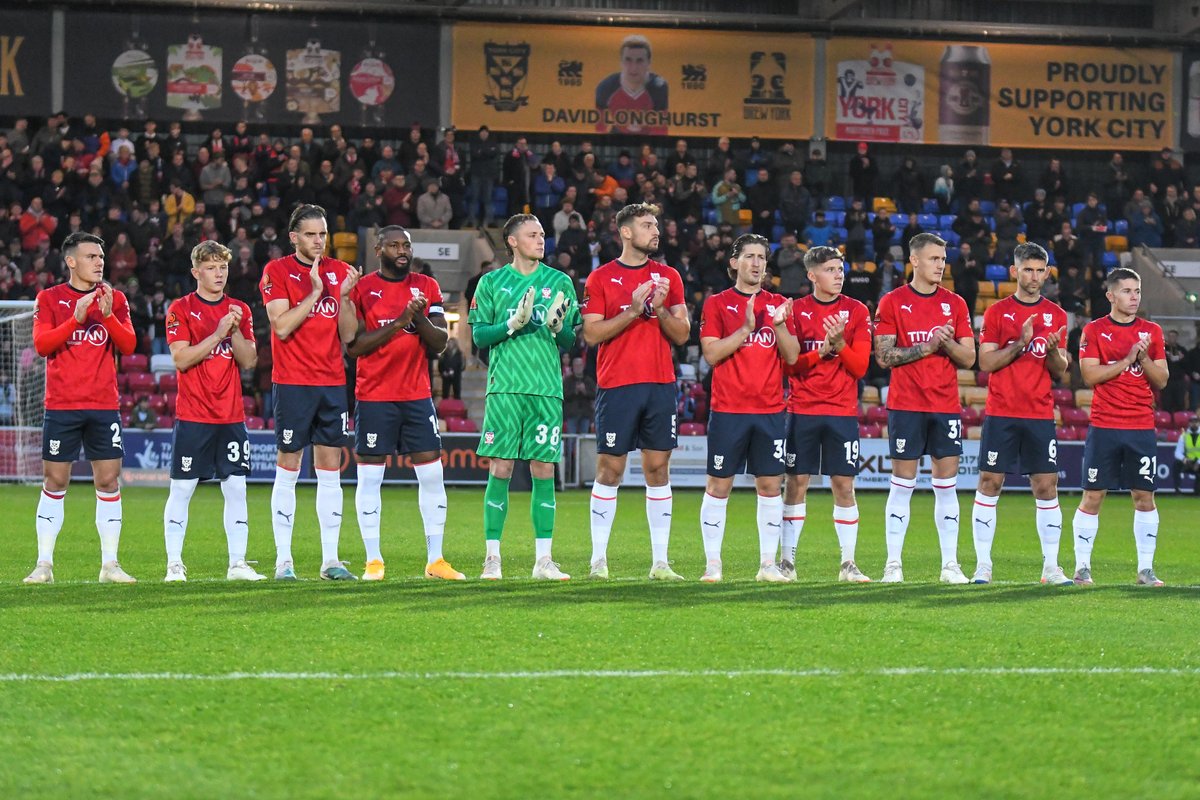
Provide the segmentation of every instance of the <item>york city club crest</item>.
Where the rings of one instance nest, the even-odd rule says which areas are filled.
[[[484,102],[499,112],[513,112],[528,104],[528,96],[524,94],[529,67],[529,59],[531,47],[528,43],[506,44],[487,42],[484,46],[486,76],[493,93],[484,96]]]

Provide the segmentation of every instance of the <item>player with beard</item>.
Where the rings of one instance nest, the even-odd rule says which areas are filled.
[[[659,208],[651,204],[630,204],[616,214],[616,223],[622,242],[622,256],[592,271],[587,279],[582,307],[584,340],[590,347],[598,346],[595,415],[597,463],[591,498],[592,578],[608,578],[607,549],[615,515],[618,492],[630,450],[640,449],[652,553],[651,579],[681,580],[669,565],[668,553],[673,503],[668,462],[677,442],[677,415],[672,347],[685,344],[690,335],[690,322],[685,304],[682,278],[674,268],[651,258],[659,249]]]
[[[410,234],[401,226],[387,226],[378,231],[375,249],[381,268],[361,279],[339,311],[344,320],[340,327],[350,357],[357,358],[355,429],[358,470],[355,504],[367,560],[362,580],[383,580],[386,567],[380,551],[381,491],[387,457],[397,452],[410,457],[418,480],[418,505],[423,523],[427,548],[426,578],[465,580],[443,557],[442,547],[447,513],[440,438],[427,365],[427,352],[441,353],[448,339],[441,289],[433,277],[411,272],[412,246]]]
[[[700,333],[703,356],[712,366],[712,409],[708,429],[708,460],[706,488],[699,515],[707,565],[701,581],[709,583],[721,582],[723,575],[721,556],[728,500],[735,476],[744,470],[754,476],[757,493],[757,523],[761,564],[755,579],[761,582],[788,582],[775,561],[780,542],[783,520],[782,477],[785,471],[786,416],[783,389],[783,363],[794,364],[799,356],[800,345],[788,328],[793,302],[761,288],[770,246],[763,236],[747,234],[738,237],[732,244],[728,270],[736,285],[705,300]]]
[[[1083,454],[1084,492],[1073,520],[1076,561],[1074,582],[1079,585],[1092,585],[1091,558],[1101,505],[1108,490],[1130,489],[1134,507],[1133,527],[1138,565],[1136,585],[1158,587],[1164,584],[1154,573],[1153,563],[1160,520],[1154,498],[1157,464],[1154,413],[1154,392],[1163,390],[1169,377],[1162,329],[1156,323],[1137,317],[1141,296],[1141,277],[1129,268],[1115,268],[1106,276],[1107,298],[1111,305],[1111,313],[1084,326],[1080,347],[1080,366],[1083,380],[1095,389],[1091,419]]]
[[[267,263],[259,286],[272,330],[273,396],[277,450],[277,466],[271,501],[273,531],[277,550],[275,580],[296,580],[291,548],[296,502],[296,487],[305,447],[313,444],[313,463],[317,478],[316,505],[322,549],[321,580],[356,580],[337,557],[343,504],[340,477],[341,449],[349,427],[341,340],[357,332],[353,318],[343,318],[339,311],[361,274],[355,268],[339,260],[323,257],[328,234],[324,208],[302,204],[292,213],[288,227],[294,253]]]

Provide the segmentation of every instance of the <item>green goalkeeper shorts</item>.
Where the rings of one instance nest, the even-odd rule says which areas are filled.
[[[481,436],[477,452],[482,457],[559,463],[562,453],[562,441],[563,401],[558,398],[532,395],[495,393],[487,395]]]

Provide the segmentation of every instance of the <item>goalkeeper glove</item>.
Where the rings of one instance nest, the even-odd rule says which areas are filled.
[[[518,303],[514,312],[507,322],[507,326],[510,334],[514,334],[528,324],[532,316],[534,305],[535,290],[531,285]]]
[[[560,290],[556,295],[547,313],[547,326],[553,334],[557,335],[562,329],[567,311],[569,307],[569,302]]]

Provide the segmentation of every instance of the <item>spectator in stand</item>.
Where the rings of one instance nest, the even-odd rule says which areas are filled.
[[[925,231],[918,221],[918,215],[910,213],[907,224],[900,235],[900,245],[902,253],[901,261],[905,264],[909,263],[909,258],[910,250],[909,243],[913,237]],[[882,253],[877,246],[876,249],[876,261],[878,262],[882,257],[890,248],[885,248]]]
[[[456,144],[456,136],[457,132],[455,126],[450,126],[443,129],[443,139],[435,144],[429,155],[429,169],[436,175],[445,175],[451,167],[460,173],[465,165],[463,150]]]
[[[865,208],[872,209],[875,196],[879,170],[876,162],[868,152],[868,146],[866,142],[859,142],[857,146],[857,154],[849,161],[849,174],[852,196],[863,201]]]
[[[1140,214],[1129,221],[1129,243],[1131,247],[1137,247],[1142,245],[1153,248],[1162,247],[1164,239],[1163,234],[1163,224],[1149,200],[1143,200],[1140,206]]]
[[[1059,305],[1069,314],[1077,314],[1082,315],[1085,309],[1087,297],[1085,284],[1080,272],[1080,267],[1078,263],[1071,263],[1065,266],[1059,263]]]
[[[934,181],[933,194],[938,204],[940,214],[952,214],[955,207],[955,185],[953,169],[948,165],[942,164],[939,169],[939,177]]]
[[[146,430],[154,430],[158,425],[158,417],[155,411],[150,407],[147,395],[142,395],[138,399],[131,413],[130,426],[136,428]]]
[[[758,167],[756,175],[756,183],[745,190],[746,198],[746,205],[752,213],[752,230],[754,234],[761,236],[770,241],[774,239],[772,235],[775,222],[775,213],[779,208],[780,200],[775,183],[771,180],[769,170],[765,167]]]
[[[151,354],[156,355],[169,353],[166,338],[166,315],[171,301],[167,299],[163,286],[157,285],[153,294],[150,299],[151,333]],[[181,296],[185,292],[181,291],[174,296]]]
[[[955,293],[965,300],[969,316],[973,318],[976,312],[976,302],[979,290],[979,283],[985,276],[985,270],[984,265],[970,245],[964,242],[960,244],[959,251],[951,269]]]
[[[981,198],[984,191],[986,170],[980,163],[974,150],[966,150],[957,170],[957,190],[960,205],[964,205]]]
[[[826,209],[828,205],[828,197],[832,191],[832,173],[822,150],[818,148],[812,150],[803,170],[804,183],[808,188],[813,198],[815,208]]]
[[[1185,175],[1182,165],[1174,156],[1173,150],[1169,147],[1164,147],[1161,151],[1159,158],[1155,159],[1152,165],[1149,193],[1153,200],[1160,201],[1165,197],[1167,187],[1174,186],[1179,193],[1185,190]]]
[[[132,157],[133,150],[132,145],[122,145],[117,156],[112,163],[109,170],[109,178],[114,190],[123,197],[129,197],[131,185],[139,165]]]
[[[779,200],[779,207],[783,226],[786,230],[796,234],[804,230],[810,219],[811,211],[813,207],[813,198],[808,188],[804,185],[803,172],[799,169],[793,169],[790,173],[786,182],[780,191]]]
[[[446,229],[452,218],[452,208],[449,200],[440,190],[440,183],[435,179],[429,179],[425,185],[425,191],[417,200],[417,215],[422,229]]]
[[[696,268],[702,287],[711,290],[715,293],[729,288],[732,284],[728,274],[728,267],[727,258],[728,248],[724,245],[720,234],[715,232],[707,237],[704,247],[699,253],[696,262]]]
[[[1181,218],[1183,209],[1185,204],[1180,195],[1180,190],[1174,185],[1168,185],[1165,190],[1161,199],[1157,201],[1156,208],[1163,226],[1163,246],[1174,247],[1175,243],[1174,230],[1177,223]]]
[[[438,370],[441,377],[442,387],[442,399],[452,398],[461,400],[461,384],[464,367],[464,358],[457,339],[453,337],[448,337],[445,350],[438,356]]]
[[[1200,227],[1197,223],[1197,214],[1195,209],[1190,205],[1183,208],[1182,217],[1176,224],[1173,232],[1174,238],[1174,247],[1192,249],[1200,248]]]
[[[1198,335],[1196,342],[1187,352],[1184,364],[1184,368],[1189,382],[1189,389],[1188,410],[1195,411],[1200,407],[1200,335]]]
[[[509,214],[521,213],[531,204],[533,179],[538,161],[536,156],[528,146],[527,139],[521,135],[504,157],[502,175],[508,195]]]
[[[845,258],[849,261],[865,259],[866,241],[870,224],[868,213],[864,207],[864,202],[861,198],[855,197],[852,202],[850,209],[846,211],[843,226],[846,231]]]
[[[882,297],[895,288],[904,284],[906,276],[901,263],[908,263],[906,259],[904,262],[897,262],[892,254],[888,252],[881,257],[877,264],[876,274],[879,278],[879,289],[878,296]],[[906,241],[904,246],[908,246]]]
[[[676,219],[682,219],[690,215],[700,218],[704,201],[707,196],[707,186],[700,180],[698,165],[694,162],[682,164],[683,174],[672,179],[668,185],[668,195],[669,204]]]
[[[1123,218],[1127,220],[1131,226],[1135,220],[1139,219],[1142,215],[1141,208],[1143,202],[1148,200],[1145,191],[1141,188],[1136,188],[1132,193],[1130,200],[1126,203],[1123,209]]]
[[[0,371],[0,425],[10,425],[14,424],[14,411],[17,398],[16,389],[8,374]]]
[[[906,155],[894,178],[897,205],[900,212],[911,214],[921,213],[924,198],[927,194],[925,178],[921,173],[914,158]]]
[[[1084,206],[1080,211],[1075,221],[1075,229],[1078,234],[1083,251],[1084,265],[1088,270],[1094,270],[1101,264],[1105,245],[1105,237],[1108,231],[1108,222],[1105,210],[1100,207],[1098,196],[1095,192],[1089,192]]]
[[[1115,152],[1106,168],[1106,175],[1103,186],[1105,202],[1110,218],[1115,219],[1119,218],[1128,219],[1124,214],[1126,204],[1130,199],[1134,186],[1123,160],[1122,153]]]
[[[55,217],[44,210],[42,197],[36,196],[30,201],[29,206],[20,217],[19,224],[21,249],[26,252],[32,252],[36,250],[44,243],[48,245],[52,235],[57,227],[58,221]]]
[[[107,252],[106,263],[108,270],[108,281],[113,284],[126,284],[135,273],[138,265],[138,256],[131,244],[127,233],[121,232],[114,239],[102,238],[114,242]]]
[[[725,171],[722,179],[714,186],[711,196],[712,202],[716,206],[720,221],[737,229],[741,228],[740,210],[746,201],[746,196],[737,180],[736,170],[731,167]]]
[[[476,139],[470,145],[470,184],[468,193],[467,226],[475,228],[480,219],[483,227],[489,227],[493,221],[493,206],[492,199],[499,174],[499,146],[491,139],[490,130],[485,124],[479,128]]]
[[[543,163],[533,181],[532,188],[533,212],[538,218],[545,230],[553,230],[553,218],[560,206],[563,195],[566,189],[565,180],[557,174],[556,168],[553,163]]]
[[[729,137],[723,136],[718,139],[715,147],[707,160],[704,172],[704,183],[709,186],[714,186],[721,181],[728,170],[734,167],[735,158],[732,150]]]
[[[1002,148],[999,159],[992,165],[991,176],[997,200],[1002,198],[1011,201],[1018,200],[1023,190],[1024,178],[1023,167],[1016,161],[1010,148]]]
[[[879,279],[877,273],[866,271],[864,262],[854,261],[851,265],[851,269],[846,275],[843,292],[846,296],[859,301],[871,308],[875,307],[879,298]]]
[[[172,229],[191,217],[195,213],[196,205],[195,198],[183,188],[182,183],[177,180],[171,180],[169,191],[162,199],[162,204],[166,217],[166,224],[168,229]]]
[[[824,211],[815,211],[813,222],[806,227],[803,232],[806,248],[810,249],[817,246],[835,246],[837,237],[833,228],[828,224]]]
[[[875,260],[890,249],[892,241],[896,234],[896,229],[889,215],[885,213],[878,213],[871,223],[871,234]],[[909,219],[910,225],[916,225],[916,213],[911,213]]]
[[[1017,237],[1021,234],[1024,223],[1019,205],[1002,199],[998,203],[996,213],[994,217],[995,225],[996,246],[990,262],[1007,266],[1012,264],[1013,253],[1019,243]]]
[[[1045,247],[1058,229],[1052,217],[1053,207],[1047,200],[1046,190],[1039,188],[1034,192],[1034,199],[1029,204],[1025,212],[1027,241],[1035,242]]]
[[[555,249],[558,254],[566,254],[569,258],[569,268],[575,272],[576,277],[585,278],[591,271],[590,255],[588,239],[582,216],[577,212],[571,212],[568,218],[568,227],[556,238]]]
[[[681,138],[676,141],[674,150],[667,158],[664,171],[669,175],[676,175],[676,166],[680,164],[686,166],[690,164],[696,164],[696,160],[692,153],[689,152],[687,140]]]
[[[1168,381],[1161,393],[1161,409],[1173,413],[1185,410],[1187,406],[1187,387],[1186,383],[1187,375],[1187,350],[1178,342],[1179,336],[1177,329],[1167,331],[1164,348],[1168,369]]]
[[[792,172],[803,170],[803,160],[792,142],[784,142],[775,153],[772,158],[772,171],[776,179],[777,188],[781,190],[789,183]]]
[[[978,201],[972,201],[965,213],[956,220],[952,227],[955,232],[959,234],[960,242],[969,245],[976,259],[983,263],[988,259],[992,232],[990,227],[984,220],[983,214]]]
[[[1048,197],[1052,198],[1059,197],[1070,198],[1069,184],[1060,159],[1056,157],[1051,159],[1039,179],[1038,188],[1044,189]]]
[[[789,298],[795,298],[801,296],[805,285],[808,281],[806,268],[803,263],[804,251],[798,245],[796,234],[788,229],[781,238],[780,246],[771,255],[769,261],[770,272],[779,278],[779,283],[776,289],[779,294]]]
[[[415,219],[414,215],[416,200],[412,191],[407,185],[403,176],[397,175],[391,179],[391,183],[383,195],[382,201],[387,225],[397,225],[407,228],[412,228]]]
[[[373,230],[383,227],[386,223],[386,214],[383,197],[378,191],[374,182],[366,182],[363,188],[363,193],[358,196],[346,219],[347,229],[356,232],[358,238],[356,262],[360,266],[366,263],[367,253]]]
[[[564,433],[581,434],[590,432],[594,415],[594,404],[596,393],[596,384],[594,378],[586,374],[584,358],[571,358],[569,373],[564,377],[563,384],[564,410]]]

